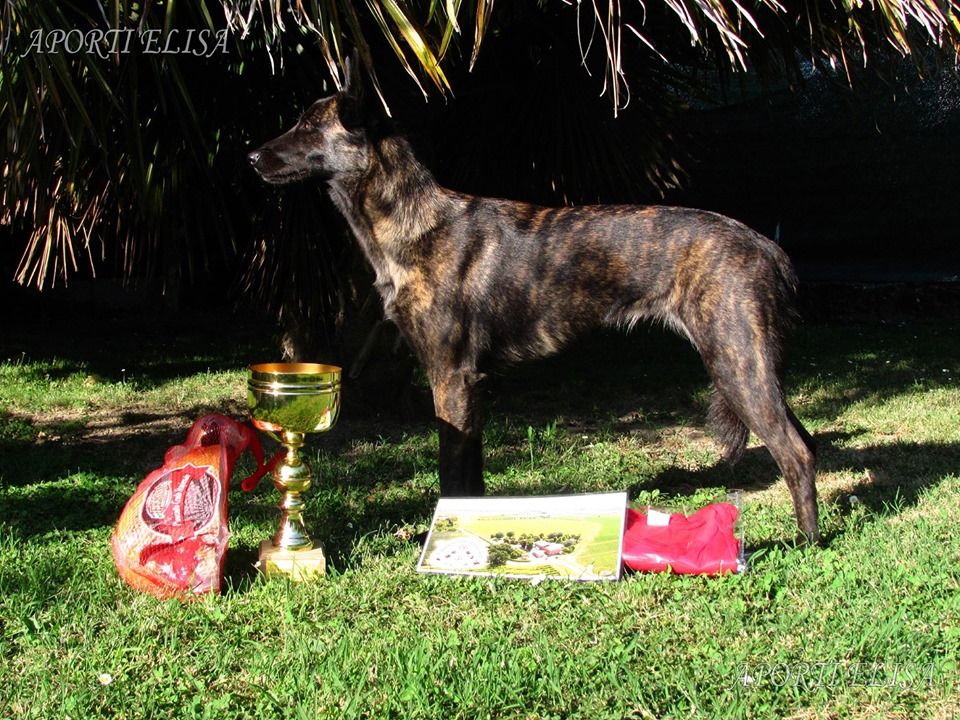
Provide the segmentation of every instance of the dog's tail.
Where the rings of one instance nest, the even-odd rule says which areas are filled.
[[[737,462],[745,450],[749,435],[749,430],[740,418],[729,405],[725,398],[714,388],[712,392],[712,398],[708,413],[708,419],[713,431],[723,450],[723,456],[726,461],[732,464]]]

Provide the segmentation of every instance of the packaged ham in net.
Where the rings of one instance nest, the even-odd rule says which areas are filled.
[[[111,539],[114,561],[121,577],[132,587],[162,598],[191,596],[220,590],[229,535],[227,511],[227,497],[232,469],[239,456],[248,448],[254,454],[258,466],[254,477],[258,478],[269,470],[276,458],[265,465],[258,437],[251,428],[222,415],[210,414],[195,422],[182,445],[173,446],[166,452],[163,466],[149,473],[125,505]]]

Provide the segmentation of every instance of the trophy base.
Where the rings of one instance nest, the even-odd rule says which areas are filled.
[[[275,577],[282,576],[296,582],[301,582],[325,575],[325,555],[322,547],[316,546],[309,550],[293,551],[274,546],[272,540],[264,540],[260,546],[260,550],[258,567],[265,577]]]

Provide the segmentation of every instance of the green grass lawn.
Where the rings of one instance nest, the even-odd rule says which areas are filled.
[[[486,447],[488,492],[500,495],[629,490],[635,503],[692,509],[733,487],[743,488],[750,573],[717,579],[636,573],[617,583],[564,583],[419,575],[413,570],[437,495],[437,436],[426,412],[414,418],[356,413],[345,383],[343,415],[333,432],[310,440],[308,454],[320,478],[309,498],[308,518],[331,557],[328,577],[304,586],[262,579],[252,570],[257,545],[276,528],[278,495],[266,482],[252,495],[232,491],[226,591],[194,603],[160,602],[127,589],[114,570],[107,541],[123,504],[146,473],[161,463],[164,448],[182,440],[192,420],[211,410],[242,414],[246,363],[276,359],[254,334],[232,337],[216,322],[171,337],[149,332],[131,320],[61,327],[53,336],[13,326],[0,343],[0,717],[27,718],[701,718],[959,718],[960,714],[960,528],[960,320],[851,321],[801,325],[790,346],[787,385],[792,405],[820,444],[819,492],[826,548],[798,548],[790,500],[769,454],[754,442],[734,469],[724,465],[703,426],[708,387],[697,357],[684,343],[655,329],[638,329],[629,337],[592,338],[559,357],[493,377]]]

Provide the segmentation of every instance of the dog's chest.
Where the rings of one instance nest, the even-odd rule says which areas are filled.
[[[388,256],[384,256],[379,266],[375,268],[376,274],[376,287],[383,301],[384,310],[388,318],[398,323],[415,315],[421,314],[429,304],[430,293],[427,279],[418,267],[403,264]]]

